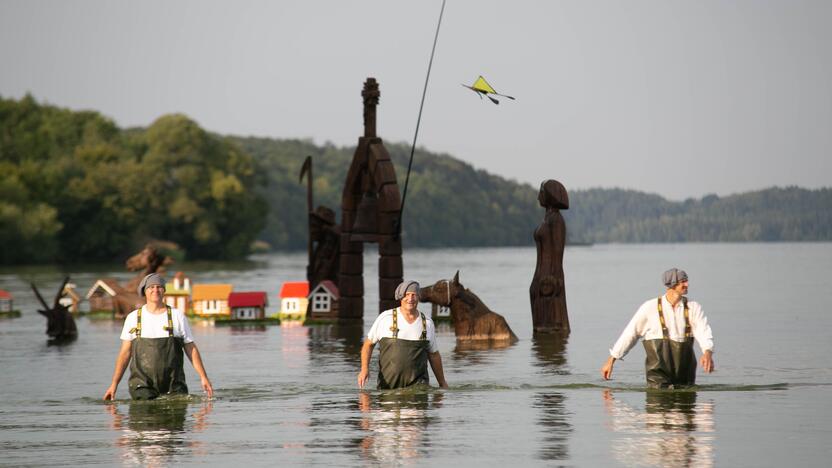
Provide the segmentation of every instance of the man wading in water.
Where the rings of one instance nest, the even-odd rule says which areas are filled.
[[[650,388],[673,388],[694,385],[697,365],[693,347],[694,338],[704,353],[699,362],[707,374],[714,370],[713,354],[713,338],[711,329],[699,303],[687,300],[688,278],[685,271],[673,268],[663,273],[663,281],[667,289],[665,295],[647,301],[640,307],[610,351],[610,356],[601,369],[602,376],[606,381],[611,378],[614,362],[626,355],[639,339],[643,337],[646,354],[645,366],[647,383]]]
[[[419,284],[414,281],[404,281],[396,289],[394,297],[402,302],[400,307],[388,310],[379,315],[369,331],[361,351],[361,370],[357,378],[359,387],[363,388],[369,378],[369,365],[373,349],[376,343],[380,342],[378,385],[378,389],[392,389],[406,387],[417,384],[428,384],[429,378],[427,363],[429,362],[440,387],[448,388],[443,371],[441,356],[438,350],[433,322],[417,309],[419,298]]]
[[[111,384],[104,395],[103,400],[114,400],[119,383],[129,363],[132,372],[128,381],[131,398],[139,400],[148,400],[164,395],[188,393],[183,366],[183,349],[201,379],[201,385],[209,398],[213,396],[213,388],[206,374],[199,351],[194,341],[186,318],[183,311],[171,309],[164,303],[165,281],[159,274],[152,273],[143,278],[138,288],[139,295],[146,298],[147,304],[126,317],[121,337],[122,342]]]

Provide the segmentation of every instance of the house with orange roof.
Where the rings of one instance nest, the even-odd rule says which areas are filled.
[[[215,317],[230,316],[230,309],[228,303],[228,299],[234,286],[230,284],[193,284],[192,290],[193,313],[198,316],[209,317]]]
[[[282,285],[280,293],[281,307],[279,314],[280,319],[293,320],[305,320],[308,305],[309,283],[306,281],[298,281],[296,282],[286,282]]]
[[[268,306],[267,293],[262,291],[257,291],[253,292],[232,292],[229,296],[228,301],[232,319],[249,320],[261,320],[265,318],[265,308]]]

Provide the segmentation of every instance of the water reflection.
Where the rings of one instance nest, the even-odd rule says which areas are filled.
[[[407,391],[378,393],[360,392],[358,396],[358,407],[361,413],[361,419],[357,422],[364,435],[355,441],[363,458],[374,463],[388,463],[403,464],[420,460],[426,456],[431,445],[428,429],[431,424],[436,422],[435,410],[441,408],[443,396],[441,392],[430,392],[412,389]]]
[[[693,391],[646,391],[644,411],[638,411],[614,396],[611,390],[605,389],[603,395],[606,410],[611,419],[611,430],[625,435],[612,443],[613,456],[623,463],[651,466],[710,467],[714,464],[713,434],[715,430],[713,417],[714,405],[712,401],[697,403],[697,393]]]
[[[541,368],[544,374],[553,375],[569,375],[569,371],[566,368],[567,363],[566,354],[566,346],[568,343],[568,336],[552,335],[548,335],[540,334],[532,338],[532,350],[536,359],[536,365]]]
[[[308,348],[313,360],[318,359],[328,359],[332,356],[339,356],[346,363],[353,365],[359,362],[361,348],[364,337],[364,330],[363,323],[359,321],[352,322],[312,325],[308,327],[309,333]]]
[[[146,466],[164,466],[172,464],[175,457],[179,458],[185,453],[192,455],[204,454],[205,450],[200,443],[189,438],[189,432],[201,432],[209,425],[208,416],[212,409],[212,403],[206,400],[193,415],[193,423],[187,424],[187,418],[189,399],[169,399],[130,402],[125,425],[125,418],[114,404],[108,404],[104,407],[112,415],[111,428],[121,433],[115,444],[123,450],[123,460]]]

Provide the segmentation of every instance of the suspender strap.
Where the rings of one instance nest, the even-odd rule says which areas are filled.
[[[395,308],[392,312],[392,325],[390,329],[393,334],[393,339],[397,339],[398,330],[397,321],[397,317],[399,310],[399,308]]]
[[[686,339],[692,337],[691,327],[689,317],[689,310],[687,298],[682,297],[683,307],[684,305],[684,311],[685,327],[684,336]],[[658,296],[657,305],[659,319],[662,330],[663,335],[663,339],[668,339],[669,336],[665,320],[663,314],[662,301],[662,297]]]
[[[173,329],[172,314],[172,310],[170,306],[166,306],[167,310],[167,314],[168,324],[167,328],[169,333],[169,337],[173,337],[174,336]]]
[[[420,313],[423,327],[421,338],[423,341],[427,339],[426,320],[424,313]]]
[[[663,335],[663,339],[667,340],[669,336],[665,320],[663,314],[662,302],[662,298],[663,297],[659,296],[657,301],[658,309],[658,314],[660,323],[662,330]]]

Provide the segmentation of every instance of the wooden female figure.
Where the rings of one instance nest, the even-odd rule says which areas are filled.
[[[563,264],[563,257],[566,235],[565,221],[559,210],[569,208],[568,194],[564,186],[556,180],[550,179],[541,183],[538,201],[546,210],[543,221],[533,233],[537,249],[537,261],[535,271],[530,288],[530,299],[535,333],[557,333],[568,334],[570,330],[566,303]]]

